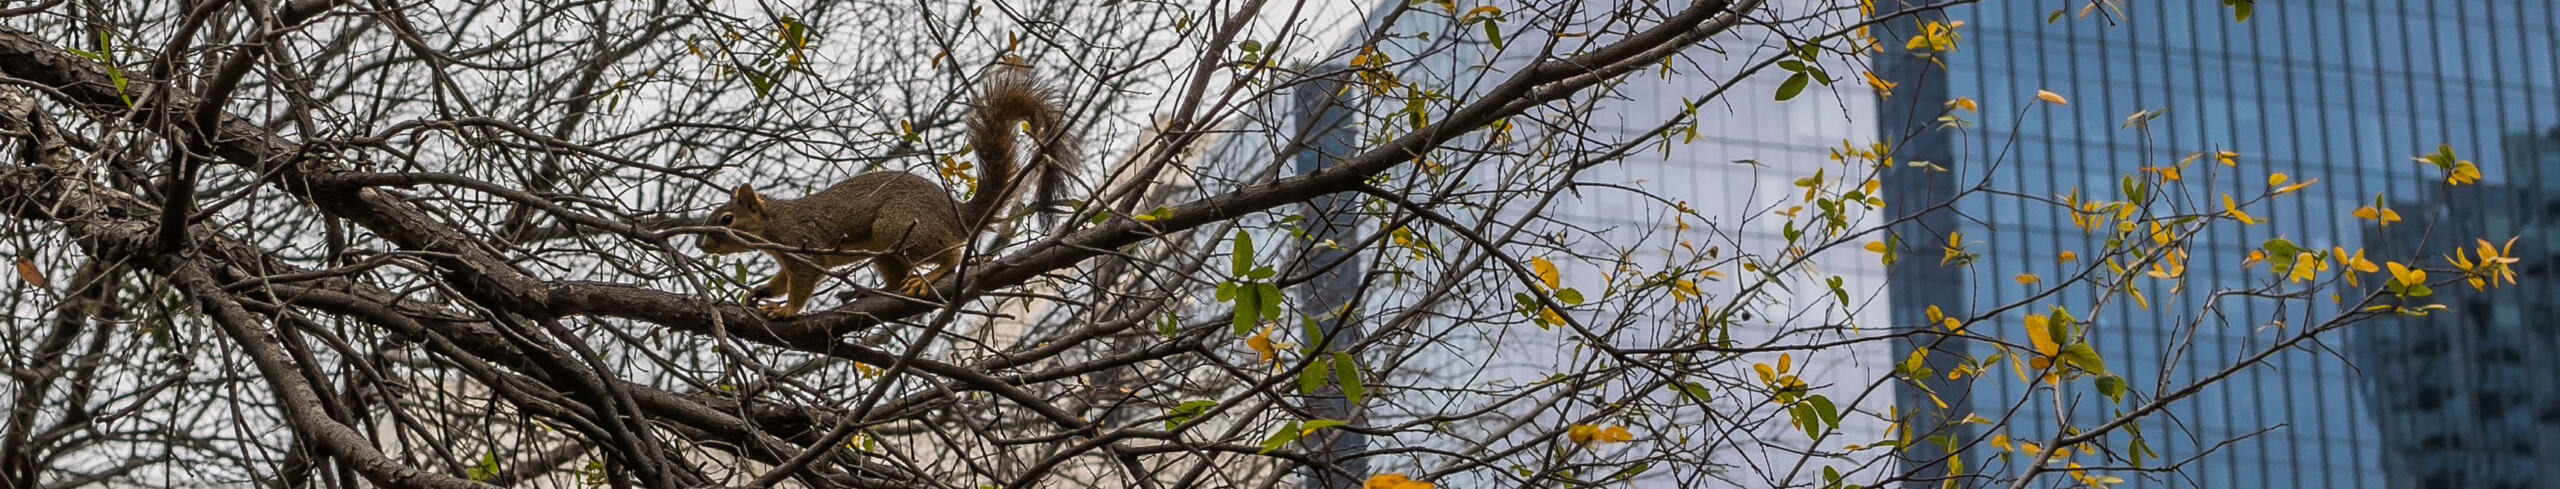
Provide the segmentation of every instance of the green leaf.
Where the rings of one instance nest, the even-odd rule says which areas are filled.
[[[1276,320],[1284,317],[1281,309],[1282,295],[1276,284],[1268,282],[1260,282],[1255,284],[1261,316]]]
[[[2075,343],[2064,347],[2060,353],[2061,359],[2067,363],[2075,365],[2084,370],[2102,375],[2108,373],[2102,359],[2087,343]]]
[[[1797,426],[1801,428],[1809,438],[1819,438],[1823,427],[1819,415],[1810,404],[1799,403],[1789,409],[1790,416]]]
[[[1089,224],[1100,224],[1108,220],[1112,215],[1110,211],[1104,210],[1095,212],[1089,220]]]
[[[2280,237],[2269,239],[2262,243],[2262,249],[2266,254],[2265,260],[2270,264],[2272,270],[2280,272],[2290,271],[2291,267],[2296,256],[2305,250],[2289,240]]]
[[[1303,434],[1312,432],[1319,429],[1342,426],[1348,424],[1344,421],[1329,419],[1316,419],[1309,420],[1300,425],[1298,431]]]
[[[1238,294],[1235,298],[1235,306],[1233,316],[1233,329],[1236,334],[1241,335],[1249,334],[1260,318],[1259,296],[1255,294]]]
[[[2246,22],[2254,14],[2254,6],[2255,0],[2223,0],[2224,4],[2232,9],[2234,14],[2235,22]]]
[[[1168,411],[1168,420],[1164,423],[1165,428],[1169,430],[1203,413],[1208,409],[1217,405],[1217,402],[1209,400],[1194,400],[1181,403]]]
[[[1239,229],[1235,234],[1231,255],[1231,274],[1239,276],[1247,275],[1253,268],[1254,254],[1252,239],[1246,231]]]
[[[1709,391],[1702,385],[1693,381],[1684,381],[1672,384],[1679,392],[1682,396],[1702,405],[1707,403],[1712,399]]]
[[[1494,47],[1497,50],[1503,49],[1506,43],[1501,33],[1498,23],[1488,19],[1482,23],[1484,31],[1489,41]]]
[[[1177,315],[1171,311],[1167,311],[1165,315],[1157,322],[1157,328],[1159,333],[1169,338],[1177,336],[1179,332],[1179,320]]]
[[[1266,454],[1288,444],[1298,438],[1300,433],[1298,422],[1292,421],[1271,433],[1260,445],[1259,454]]]
[[[498,460],[494,451],[486,452],[474,466],[466,468],[465,475],[473,481],[484,481],[493,477],[499,472]]]
[[[1314,317],[1301,316],[1302,330],[1306,351],[1312,352],[1314,347],[1324,342],[1324,332],[1322,327]]]
[[[1215,299],[1220,302],[1226,302],[1233,301],[1236,295],[1237,284],[1232,281],[1223,281],[1218,284],[1215,295]]]
[[[1836,406],[1826,396],[1814,395],[1807,398],[1807,403],[1811,405],[1824,423],[1834,428],[1838,428],[1840,416]]]
[[[1360,366],[1355,358],[1348,353],[1338,352],[1333,354],[1332,363],[1336,382],[1345,398],[1354,404],[1360,404],[1365,393],[1365,385],[1361,379]]]
[[[1310,394],[1325,385],[1330,370],[1327,365],[1329,358],[1321,356],[1310,357],[1311,363],[1305,369],[1301,370],[1297,379],[1301,394]]]
[[[2114,401],[2121,402],[2122,397],[2126,390],[2126,386],[2122,378],[2114,375],[2104,375],[2096,378],[2096,386],[2100,393]]]
[[[1556,299],[1568,305],[1579,305],[1583,303],[1585,299],[1583,295],[1577,289],[1571,288],[1565,288],[1557,291],[1554,295]]]
[[[1779,101],[1785,101],[1796,97],[1804,90],[1811,79],[1810,75],[1799,72],[1786,79],[1778,88],[1774,98]]]
[[[750,82],[755,93],[758,98],[762,98],[769,95],[776,82],[771,78],[755,71],[742,71]]]
[[[1261,50],[1262,46],[1259,41],[1249,39],[1241,42],[1239,47],[1242,51],[1249,52],[1257,52]]]
[[[1848,304],[1852,302],[1844,286],[1844,278],[1836,275],[1828,278],[1826,282],[1830,290],[1841,304]]]

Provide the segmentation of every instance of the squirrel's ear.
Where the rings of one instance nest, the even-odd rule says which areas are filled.
[[[764,201],[749,185],[742,184],[735,188],[732,193],[733,202],[737,203],[743,210],[754,212],[762,212]]]

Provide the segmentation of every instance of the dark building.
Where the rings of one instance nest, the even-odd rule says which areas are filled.
[[[2422,262],[2441,267],[2459,250],[2476,252],[2478,237],[2518,237],[2509,253],[2524,260],[2516,265],[2516,283],[2482,291],[2463,284],[2438,288],[2430,300],[2451,307],[2426,317],[2386,320],[2353,331],[2353,354],[2371,380],[2374,411],[2384,444],[2382,461],[2391,489],[2517,489],[2549,486],[2560,479],[2560,354],[2560,303],[2555,303],[2553,242],[2560,237],[2560,183],[2549,179],[2560,176],[2560,129],[2546,132],[2512,134],[2504,139],[2505,167],[2513,177],[2507,184],[2463,188],[2458,192],[2433,192],[2393,207],[2413,210],[2410,221],[2366,230],[2369,246],[2404,262]]]

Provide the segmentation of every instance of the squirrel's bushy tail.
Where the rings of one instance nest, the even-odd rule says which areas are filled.
[[[964,218],[971,229],[982,229],[994,220],[1022,184],[1015,177],[1025,172],[1037,172],[1033,206],[1036,210],[1054,211],[1057,203],[1054,193],[1062,186],[1066,171],[1074,166],[1079,153],[1075,137],[1068,133],[1061,95],[1037,82],[1029,69],[1018,66],[1001,66],[987,76],[982,93],[968,122],[971,139],[978,157],[979,181],[975,192],[963,205]],[[1018,171],[1016,126],[1026,126],[1035,149],[1033,161]]]

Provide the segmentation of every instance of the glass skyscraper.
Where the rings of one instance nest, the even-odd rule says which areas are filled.
[[[2118,176],[2200,151],[2234,151],[2239,166],[2217,181],[2189,183],[2204,194],[2257,194],[2271,171],[2321,180],[2266,209],[2274,222],[2212,229],[2216,241],[2195,246],[2185,293],[2154,292],[2151,309],[2117,306],[2089,316],[2092,345],[2138,390],[2183,386],[2270,345],[2286,331],[2256,322],[2279,315],[2305,316],[2267,301],[2224,300],[2228,321],[2179,330],[2214,290],[2245,288],[2271,280],[2265,266],[2243,267],[2240,258],[2266,238],[2287,237],[2309,248],[2372,248],[2371,254],[2444,266],[2438,255],[2477,236],[2527,235],[2523,219],[2551,215],[2552,166],[2522,169],[2552,159],[2549,142],[2523,142],[2560,122],[2560,7],[2536,1],[2394,2],[2260,2],[2245,23],[2218,2],[2110,2],[2081,18],[2079,2],[1992,2],[1955,6],[1928,17],[1965,21],[1958,47],[1932,61],[1915,58],[1889,36],[1875,71],[1903,87],[1879,106],[1881,137],[1900,143],[1904,159],[1949,162],[1950,174],[1906,172],[1886,183],[1900,208],[1987,177],[1991,186],[2027,194],[2112,193]],[[2319,488],[2549,487],[2553,482],[2556,409],[2551,398],[2553,328],[2549,306],[2486,308],[2447,289],[2448,306],[2473,309],[2431,321],[2374,321],[2240,372],[2140,424],[2157,464],[2193,459],[2176,473],[2112,472],[2129,480],[2116,487]],[[1895,324],[1921,324],[1919,309],[1931,304],[1972,311],[2029,298],[2035,291],[2010,276],[2064,274],[2059,252],[2100,247],[2048,203],[1968,197],[1950,213],[1927,216],[1901,229],[1906,239],[1925,226],[1959,230],[1987,254],[1967,268],[1942,268],[1913,259],[1891,271]],[[2049,437],[2055,409],[2047,402],[2015,403],[2029,386],[2003,374],[1980,377],[1953,412],[2024,421],[2004,428],[2009,436]],[[2428,225],[2425,216],[2453,216],[2430,249],[2382,242],[2350,213],[2381,195],[2400,202],[2410,230]],[[2447,143],[2486,172],[2484,185],[2446,196],[2436,169],[2409,160]],[[1959,132],[1927,125],[1952,96],[1980,100],[1979,126]],[[1967,447],[1965,473],[2016,473],[2023,462],[2003,464],[1993,447]],[[2068,407],[2075,425],[2092,426],[2121,408],[2090,396]],[[2408,356],[2412,337],[2502,348]],[[2548,304],[2552,288],[2537,284],[2486,296]],[[2164,109],[2147,134],[2120,125],[2129,113]],[[2026,308],[1982,324],[2014,337]],[[2085,306],[2096,299],[2076,290],[2037,303]],[[2029,106],[2037,89],[2064,94],[2069,106]],[[2546,223],[2523,241],[2554,239]],[[1893,30],[1907,37],[1912,22],[1902,19]],[[2542,384],[2506,386],[2531,376]]]
[[[2511,178],[2507,183],[2453,192],[2431,192],[2394,206],[2428,210],[2408,217],[2420,226],[2370,227],[2366,233],[2371,246],[2420,261],[2437,261],[2460,250],[2476,250],[2478,236],[2517,236],[2510,253],[2518,258],[2516,283],[2487,291],[2461,286],[2439,288],[2435,300],[2452,308],[2423,318],[2404,318],[2357,331],[2351,349],[2376,387],[2373,404],[2382,437],[2383,468],[2393,488],[2545,488],[2560,480],[2560,374],[2560,329],[2560,304],[2554,304],[2553,243],[2560,238],[2560,183],[2547,179],[2560,172],[2560,128],[2510,133],[2501,144]]]

